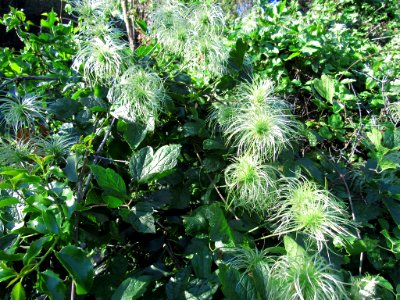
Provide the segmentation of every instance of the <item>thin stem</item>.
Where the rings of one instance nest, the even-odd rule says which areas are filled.
[[[134,8],[134,2],[135,1],[131,0],[128,2],[128,0],[121,0],[121,5],[122,7],[124,20],[127,32],[128,39],[130,48],[133,52],[135,49],[135,38],[134,25],[132,16],[132,12]]]
[[[53,80],[57,80],[61,79],[57,77],[43,76],[35,76],[31,75],[33,76],[18,76],[7,80],[2,84],[0,85],[0,89],[13,82],[17,82],[27,80],[47,80],[51,81]]]
[[[255,241],[263,240],[268,238],[273,237],[284,235],[290,233],[298,231],[302,229],[301,227],[297,227],[299,228],[294,228],[283,232],[271,234],[266,236],[260,237],[262,238],[255,239]]]

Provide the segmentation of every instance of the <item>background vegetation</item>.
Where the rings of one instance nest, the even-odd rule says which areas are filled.
[[[91,299],[303,299],[397,299],[400,294],[400,180],[399,176],[400,68],[399,1],[360,1],[356,0],[243,2],[217,1],[106,1],[80,0],[67,3],[64,17],[53,11],[44,14],[39,25],[27,20],[23,11],[12,8],[1,20],[1,26],[16,33],[24,46],[20,49],[0,48],[0,297],[4,299]]]

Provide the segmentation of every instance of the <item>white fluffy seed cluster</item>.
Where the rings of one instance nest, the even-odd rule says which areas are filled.
[[[220,102],[212,109],[209,118],[214,128],[219,128],[229,145],[236,150],[236,156],[225,170],[225,179],[229,205],[266,218],[268,223],[272,225],[272,236],[278,237],[301,234],[313,254],[309,256],[305,251],[300,255],[289,254],[274,258],[264,250],[236,248],[234,256],[227,264],[243,273],[242,278],[247,274],[255,278],[260,275],[266,283],[266,299],[348,299],[344,285],[337,270],[323,258],[320,254],[336,236],[353,236],[351,229],[354,228],[343,202],[328,191],[321,188],[315,183],[302,176],[296,177],[284,177],[276,166],[276,162],[283,151],[291,147],[291,143],[297,135],[298,126],[292,114],[290,104],[274,95],[273,83],[269,80],[256,78],[251,81],[240,84],[231,98],[224,103]]]
[[[229,49],[225,46],[223,32],[225,28],[224,14],[221,8],[214,4],[195,4],[187,5],[175,0],[165,0],[158,4],[151,17],[150,32],[153,38],[155,38],[165,53],[176,55],[182,60],[182,64],[186,70],[196,76],[212,77],[221,75],[225,73],[229,55]]]

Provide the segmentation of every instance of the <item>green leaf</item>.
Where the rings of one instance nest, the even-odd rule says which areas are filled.
[[[93,173],[93,174],[101,188],[106,191],[114,191],[121,194],[126,194],[126,191],[127,192],[125,183],[122,177],[112,169],[108,168],[106,169],[98,165],[91,165],[90,167]]]
[[[128,123],[125,130],[123,134],[123,136],[125,140],[134,151],[144,139],[145,138],[147,133],[147,127],[137,123]]]
[[[6,263],[0,262],[0,282],[6,281],[17,276],[17,273],[12,269],[6,266],[8,265],[4,264]]]
[[[218,285],[217,284],[213,284],[207,280],[203,279],[195,278],[194,280],[190,281],[188,285],[186,290],[184,292],[184,299],[191,300],[206,300],[214,298],[212,297],[218,289]]]
[[[338,114],[333,114],[328,117],[328,124],[332,127],[338,129],[342,128],[344,127],[344,123],[340,115]]]
[[[175,278],[170,278],[169,282],[166,285],[166,292],[167,298],[168,300],[185,299],[184,297],[184,293],[188,284],[189,279],[190,275],[190,269],[189,267],[185,267],[176,274]]]
[[[381,141],[383,136],[381,132],[377,129],[376,128],[372,128],[371,132],[367,132],[367,136],[375,147],[378,149],[381,147]]]
[[[194,272],[196,275],[196,277],[206,279],[210,278],[211,274],[212,260],[211,254],[209,248],[202,244],[199,249],[196,250],[191,261],[191,262]]]
[[[180,145],[177,145],[168,145],[164,146],[159,149],[154,153],[152,148],[150,147],[143,148],[136,153],[131,157],[130,164],[130,169],[131,175],[134,180],[138,182],[147,182],[154,178],[160,178],[165,176],[165,172],[172,169],[176,166],[178,157],[180,153]]]
[[[307,254],[305,250],[294,240],[290,237],[286,235],[284,238],[284,244],[286,252],[289,257],[294,257],[303,256],[303,257],[307,256]]]
[[[400,166],[400,154],[397,150],[396,152],[391,152],[388,154],[387,154],[379,161],[379,165],[382,170],[394,169],[398,169]]]
[[[18,261],[22,260],[24,255],[21,253],[19,253],[11,254],[3,250],[0,250],[0,261]]]
[[[11,197],[2,197],[0,200],[0,208],[6,207],[7,206],[14,205],[19,203],[19,200],[17,198]]]
[[[255,289],[254,285],[252,281],[246,273],[241,273],[237,270],[229,267],[223,264],[219,265],[219,272],[218,276],[222,285],[222,291],[227,299],[232,300],[240,300],[244,299],[249,300],[257,300],[257,293]]]
[[[63,281],[59,278],[58,274],[55,273],[51,270],[47,270],[45,271],[40,273],[39,276],[39,285],[42,290],[49,296],[51,300],[64,300],[66,297],[67,288]]]
[[[44,236],[37,240],[32,242],[28,249],[23,258],[23,261],[24,265],[29,265],[33,258],[35,258],[41,251],[45,243],[46,243],[51,240],[51,237],[47,236]]]
[[[223,211],[217,203],[215,203],[207,207],[206,214],[207,218],[209,222],[210,232],[210,239],[213,241],[221,241],[226,244],[230,246],[235,246],[235,241],[234,234],[228,223],[226,219]]]
[[[400,225],[400,202],[390,198],[387,198],[382,200],[388,210],[393,219],[396,223],[398,225]]]
[[[66,160],[66,165],[64,169],[63,168],[64,173],[67,177],[70,182],[74,182],[74,183],[78,181],[77,164],[77,155],[70,155]]]
[[[15,284],[12,290],[11,295],[11,300],[25,300],[26,298],[24,287],[23,288],[22,284],[20,280],[19,282]]]
[[[50,11],[52,12],[46,13],[43,15],[47,16],[47,20],[43,20],[43,18],[40,23],[41,26],[46,28],[51,29],[54,25],[57,19],[57,15],[54,11]]]
[[[253,280],[255,284],[255,288],[258,294],[259,296],[260,294],[261,299],[265,300],[269,299],[268,279],[269,275],[269,266],[265,263],[261,262],[256,265],[252,273],[253,277]]]
[[[155,221],[153,215],[153,208],[149,204],[145,203],[139,203],[130,209],[121,209],[120,215],[124,221],[132,225],[137,232],[148,233],[155,233]]]
[[[313,85],[316,90],[320,95],[321,97],[325,98],[328,102],[332,104],[334,102],[332,102],[335,90],[334,81],[332,78],[324,74],[324,75],[321,76],[321,79],[315,79]]]
[[[63,248],[57,253],[55,253],[57,258],[73,279],[75,281],[77,294],[80,295],[87,294],[90,290],[93,283],[93,278],[94,274],[92,262],[87,257],[83,250],[72,245],[70,245]]]
[[[109,206],[107,207],[113,208],[117,208],[123,204],[124,203],[120,198],[110,195],[103,195],[102,198],[104,202]]]
[[[148,286],[152,280],[152,276],[141,276],[137,277],[131,277],[124,280],[117,289],[112,296],[111,300],[132,300],[140,298],[146,291]]]
[[[60,233],[59,232],[59,227],[55,216],[53,212],[49,210],[42,212],[42,216],[44,224],[49,232],[56,234]]]
[[[203,141],[203,149],[206,150],[223,149],[225,149],[226,148],[223,142],[219,140],[213,139],[207,139]]]

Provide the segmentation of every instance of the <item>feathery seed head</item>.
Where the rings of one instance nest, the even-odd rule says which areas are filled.
[[[75,142],[75,138],[69,136],[61,135],[53,135],[45,138],[37,139],[37,145],[39,154],[45,156],[52,155],[55,159],[59,159],[64,157],[68,154],[70,149]]]
[[[315,254],[313,257],[303,256],[295,256],[283,255],[274,264],[271,269],[270,274],[269,288],[271,292],[270,299],[285,300],[289,299],[300,300],[316,299],[321,300],[336,300],[348,299],[347,293],[337,271],[321,257]]]
[[[270,266],[273,260],[267,256],[268,252],[268,249],[258,250],[257,248],[253,249],[249,248],[237,248],[233,249],[234,256],[226,263],[230,266],[240,271],[244,271],[245,273],[249,273],[253,272],[256,267],[262,264],[269,270]]]
[[[388,111],[390,118],[394,124],[398,124],[400,121],[400,101],[396,101],[398,102],[393,102],[388,105]]]
[[[292,231],[297,231],[306,234],[310,239],[316,243],[319,250],[331,239],[338,235],[353,236],[353,234],[349,231],[349,227],[354,227],[347,212],[345,211],[343,202],[327,191],[319,188],[315,183],[309,181],[303,177],[302,179],[288,178],[281,180],[283,182],[280,187],[278,193],[278,201],[275,209],[276,214],[272,221],[276,221],[277,226],[273,233],[279,235]]]
[[[264,165],[255,157],[251,155],[245,155],[235,159],[233,163],[228,166],[225,171],[225,179],[229,197],[236,207],[242,207],[248,211],[263,214],[272,206],[275,198],[277,171],[274,167],[268,165]]]
[[[148,71],[138,67],[131,67],[120,77],[120,82],[113,85],[110,89],[107,97],[112,104],[114,112],[118,111],[122,109],[130,116],[134,119],[142,122],[146,122],[151,118],[158,119],[158,115],[164,110],[166,96],[162,81],[157,74]]]
[[[26,127],[32,127],[37,119],[43,120],[45,117],[45,110],[43,106],[43,102],[38,98],[40,97],[31,94],[27,94],[23,96],[19,96],[15,98],[0,98],[0,113],[3,118],[2,122],[5,122],[6,127],[14,129],[15,133],[20,129]]]
[[[270,159],[275,160],[281,151],[288,146],[290,146],[290,140],[294,135],[295,122],[282,110],[265,105],[263,106],[252,106],[244,108],[238,110],[234,116],[224,127],[224,133],[233,146],[237,147],[237,151],[239,155],[245,152],[250,152],[255,155],[259,156],[263,159]]]
[[[361,277],[352,277],[351,291],[352,299],[359,300],[375,300],[382,299],[379,291],[379,276],[369,275]]]
[[[84,43],[75,56],[72,68],[79,72],[80,65],[83,65],[83,76],[91,85],[100,84],[109,84],[111,80],[120,74],[124,66],[123,61],[122,52],[126,47],[125,43],[117,39],[113,39],[106,35],[103,39],[95,37]]]
[[[33,153],[33,144],[29,141],[9,139],[5,139],[0,142],[0,165],[3,165],[12,167],[16,166],[20,166],[29,159],[29,155]]]
[[[209,32],[213,32],[221,35],[225,27],[225,22],[224,13],[222,9],[218,5],[212,4],[201,4],[199,5],[191,5],[191,17],[190,21],[193,27],[196,31]]]

